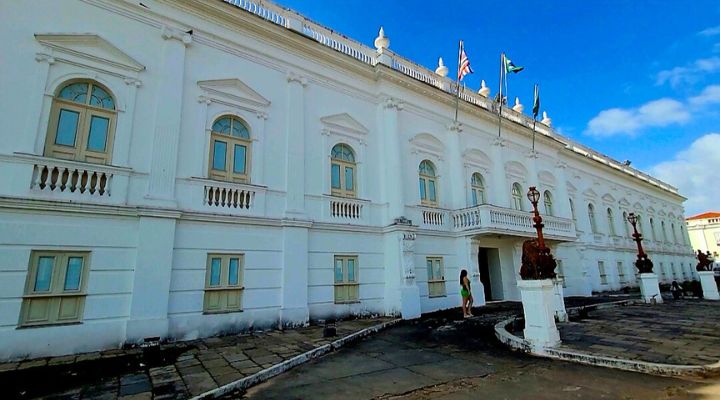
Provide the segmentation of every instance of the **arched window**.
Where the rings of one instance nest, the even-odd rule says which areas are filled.
[[[613,236],[617,235],[616,234],[614,220],[613,213],[612,209],[608,207],[607,211],[608,233]]]
[[[545,190],[543,194],[543,198],[545,209],[546,216],[547,215],[552,216],[554,215],[553,211],[552,202],[552,196],[550,192],[551,191]]]
[[[575,212],[574,203],[572,199],[569,199],[570,210],[571,212],[571,216],[575,224],[576,223],[577,223],[576,213]]]
[[[342,144],[336,144],[331,151],[331,195],[350,197],[356,197],[355,183],[356,169],[355,156],[353,151],[348,145]]]
[[[668,238],[667,236],[666,229],[664,221],[661,221],[661,227],[663,240],[664,242],[668,242]]]
[[[684,230],[682,226],[680,226],[680,231],[683,244],[687,245],[687,237],[685,234]],[[672,225],[670,226],[674,228],[674,225]]]
[[[627,218],[628,217],[627,212],[623,212],[623,223],[625,231],[625,233],[627,237],[631,237],[630,227]]]
[[[477,173],[473,173],[471,180],[471,189],[472,205],[475,206],[481,204],[485,204],[485,193],[484,180],[481,174],[476,172]]]
[[[103,164],[109,164],[111,160],[112,147],[114,135],[116,112],[115,101],[109,91],[94,81],[75,81],[62,87],[53,99],[44,151],[44,156]]]
[[[657,241],[655,229],[653,217],[649,219],[651,232],[651,237],[653,241]]]
[[[249,162],[251,155],[251,142],[249,130],[245,124],[239,118],[232,116],[223,116],[216,120],[213,124],[211,132],[211,141],[209,163],[209,175],[211,179],[215,179],[233,182],[249,183],[250,179],[249,166]]]
[[[588,213],[589,223],[590,221],[591,232],[596,233],[598,232],[595,218],[595,214],[594,207],[592,204],[588,204]]]
[[[671,224],[671,229],[673,238],[673,242],[676,243],[677,243],[677,239],[675,231],[674,224]]]
[[[437,190],[436,175],[435,168],[431,162],[426,159],[419,164],[419,186],[420,190],[421,204],[433,206],[437,206],[438,202],[437,197]]]
[[[519,183],[515,182],[517,183],[513,183],[512,188],[512,195],[513,207],[515,210],[519,210],[521,211],[523,210],[522,199],[522,190]]]
[[[639,234],[643,234],[643,230],[641,214],[637,213],[636,212],[637,220],[636,226]]]

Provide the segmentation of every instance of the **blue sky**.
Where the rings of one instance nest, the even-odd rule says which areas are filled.
[[[541,85],[542,110],[546,110],[560,132],[618,160],[631,159],[634,166],[677,186],[689,200],[686,204],[687,215],[720,208],[720,186],[714,176],[720,169],[720,135],[712,134],[720,129],[720,2],[700,0],[685,1],[627,0],[587,1],[451,1],[443,3],[424,1],[390,1],[370,3],[358,0],[327,1],[278,0],[280,5],[293,9],[330,28],[371,46],[381,24],[390,40],[392,50],[433,70],[437,65],[437,58],[441,55],[454,76],[457,62],[457,41],[462,38],[475,73],[467,78],[468,87],[477,90],[484,78],[494,95],[497,91],[500,52],[505,51],[515,64],[525,66],[525,71],[509,77],[509,96],[518,98],[530,110],[533,82]]]

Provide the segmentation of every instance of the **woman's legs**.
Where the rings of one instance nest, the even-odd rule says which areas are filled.
[[[462,309],[464,318],[466,315],[467,317],[467,306],[466,308],[467,297],[462,297]]]
[[[468,298],[468,302],[467,307],[468,315],[472,316],[472,307],[474,300],[472,295],[469,295]]]

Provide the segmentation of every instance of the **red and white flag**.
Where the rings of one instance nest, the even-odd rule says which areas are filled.
[[[458,75],[458,81],[462,81],[463,77],[468,74],[473,73],[473,71],[470,65],[470,62],[464,50],[464,44],[461,39],[459,46],[459,52]]]

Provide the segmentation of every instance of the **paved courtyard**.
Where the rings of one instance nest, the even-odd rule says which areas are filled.
[[[654,306],[642,304],[592,311],[587,318],[558,325],[563,343],[561,347],[604,356],[676,365],[705,365],[720,361],[720,331],[717,326],[720,321],[720,306],[717,302],[691,299],[678,301],[668,300],[663,304]]]
[[[359,330],[391,320],[391,318],[374,318],[338,322],[337,327],[338,338],[322,338],[322,327],[314,326],[282,331],[270,331],[203,339],[164,345],[154,349],[113,350],[62,357],[33,359],[20,362],[0,364],[0,398],[33,398],[45,396],[66,399],[167,399],[188,398],[205,392],[249,375]]]
[[[493,325],[514,310],[511,305],[470,320],[459,320],[448,314],[426,318],[391,328],[352,346],[346,347],[331,355],[301,366],[249,390],[244,399],[311,399],[315,400],[336,399],[418,400],[437,399],[449,400],[504,399],[720,399],[720,380],[711,379],[696,381],[660,377],[532,357],[522,353],[509,351],[494,339]]]

